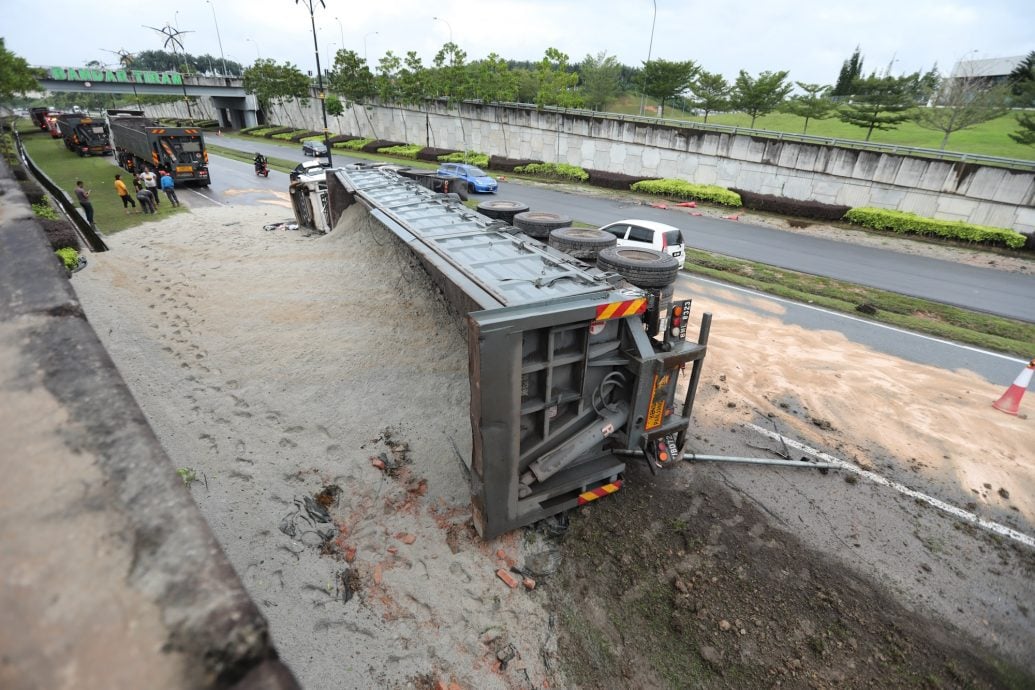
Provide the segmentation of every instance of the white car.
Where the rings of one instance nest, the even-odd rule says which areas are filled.
[[[685,255],[685,248],[681,231],[676,227],[666,224],[649,220],[627,219],[608,224],[599,229],[613,235],[617,238],[617,246],[628,246],[649,248],[666,253],[682,261]]]

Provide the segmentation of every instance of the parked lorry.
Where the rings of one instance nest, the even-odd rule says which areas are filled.
[[[47,131],[48,129],[47,115],[55,112],[52,108],[46,107],[34,107],[29,110],[30,120],[43,131]]]
[[[293,177],[290,191],[300,229],[328,232],[348,206],[360,204],[413,252],[465,323],[468,345],[472,455],[468,462],[474,526],[487,539],[612,494],[622,487],[627,462],[644,461],[653,472],[674,465],[683,452],[709,334],[711,315],[703,314],[697,342],[687,341],[690,300],[672,300],[680,262],[660,252],[632,247],[596,247],[596,259],[577,260],[562,247],[543,244],[502,220],[489,218],[464,206],[454,194],[437,193],[384,167],[359,164],[334,169],[310,168]],[[689,380],[679,384],[689,364]]]
[[[135,173],[149,168],[167,170],[177,184],[190,183],[206,186],[211,182],[208,167],[208,158],[202,130],[192,127],[169,127],[155,123],[138,110],[107,110],[107,119],[112,145],[118,164],[128,171]]]
[[[66,148],[82,157],[90,155],[111,155],[112,151],[107,123],[103,120],[97,119],[82,113],[62,113],[57,120]]]

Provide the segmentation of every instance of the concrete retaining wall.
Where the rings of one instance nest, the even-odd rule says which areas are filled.
[[[298,688],[290,671],[277,659],[264,618],[247,593],[86,318],[61,266],[8,168],[0,160],[0,401],[0,613],[0,688],[250,688],[286,690]]]
[[[529,158],[635,175],[674,178],[761,193],[856,207],[869,206],[906,211],[924,216],[1008,228],[1031,235],[1035,230],[1035,173],[1010,171],[1006,169],[717,132],[629,122],[615,118],[537,111],[533,108],[504,107],[464,104],[458,109],[447,109],[444,104],[433,104],[427,109],[372,106],[349,108],[342,117],[327,119],[331,131],[444,148],[467,149],[514,158]],[[286,126],[322,130],[319,102],[314,98],[306,108],[293,103],[273,107],[268,120]],[[183,117],[182,104],[168,104],[151,112]]]

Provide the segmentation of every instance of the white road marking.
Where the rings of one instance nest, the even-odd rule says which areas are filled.
[[[771,439],[781,441],[790,447],[865,478],[876,484],[889,487],[916,500],[921,501],[967,522],[974,524],[994,533],[1011,539],[1035,549],[1035,538],[1001,524],[984,519],[973,513],[964,510],[938,499],[914,490],[880,475],[860,468],[852,464],[796,441],[754,424],[748,423],[747,427]]]
[[[689,279],[744,293],[790,305],[821,312],[830,315],[926,340],[1021,364],[1025,364],[1028,361],[975,347],[969,346],[938,338],[917,333],[899,328],[815,306],[779,297],[766,293],[712,280],[695,275],[684,274]]]
[[[188,188],[187,190],[202,197],[211,202],[221,205],[226,205],[225,203],[210,197],[193,188]]]

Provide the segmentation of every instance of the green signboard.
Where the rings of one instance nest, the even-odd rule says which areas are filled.
[[[50,67],[46,70],[49,78],[58,81],[71,81],[105,83],[145,84],[166,85],[183,85],[181,74],[174,72],[161,72],[141,70],[113,70],[89,68]]]

